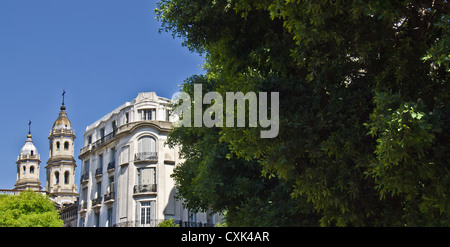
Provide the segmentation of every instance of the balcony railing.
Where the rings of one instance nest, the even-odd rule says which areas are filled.
[[[94,148],[95,148],[102,145],[107,142],[111,139],[116,135],[116,131],[115,130],[113,131],[107,135],[101,138],[95,142],[91,144],[93,149]]]
[[[87,203],[86,201],[82,201],[79,205],[79,212],[86,212],[87,208]]]
[[[95,175],[96,177],[102,175],[103,169],[104,168],[100,167],[96,169]]]
[[[80,178],[81,182],[82,183],[88,182],[89,178],[89,173],[87,172],[81,175],[81,180]]]
[[[163,219],[151,219],[146,222],[141,222],[140,220],[132,221],[128,221],[117,223],[112,226],[116,227],[154,227],[158,225],[160,223],[164,221]],[[194,222],[176,220],[175,219],[174,224],[179,226],[182,227],[214,227],[214,224],[210,223]]]
[[[94,198],[92,201],[92,206],[93,208],[100,207],[102,202],[102,197],[100,196],[101,197]]]
[[[33,155],[29,154],[24,154],[26,155],[19,155],[17,158],[17,160],[22,159],[37,160],[41,159],[40,158],[40,155],[38,154]]]
[[[140,152],[135,154],[135,161],[143,161],[158,160],[158,153],[156,152]]]
[[[83,153],[87,151],[92,150],[98,147],[102,146],[102,145],[107,143],[115,137],[117,132],[117,129],[113,131],[112,132],[105,136],[100,138],[100,139],[93,143],[89,143],[89,144],[85,146],[81,149],[81,153]]]
[[[134,188],[134,194],[147,193],[156,193],[157,191],[157,185],[155,184],[143,184],[141,185],[135,185]]]
[[[111,170],[115,169],[115,163],[117,162],[114,161],[112,161],[108,163],[107,169],[108,171]]]
[[[196,222],[189,221],[175,220],[174,223],[179,225],[181,227],[214,227],[214,224],[210,223]]]
[[[103,200],[104,198],[104,203],[107,203],[114,202],[115,196],[115,192],[109,192],[111,193],[104,194]]]

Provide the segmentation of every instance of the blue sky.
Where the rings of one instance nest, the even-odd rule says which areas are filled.
[[[0,134],[0,189],[12,189],[16,181],[16,160],[20,150],[25,142],[28,129],[28,120],[31,119],[33,140],[41,156],[40,181],[45,188],[45,167],[48,159],[49,145],[48,137],[53,123],[58,116],[62,90],[66,90],[66,102],[68,116],[75,130],[75,158],[78,164],[75,180],[79,181],[81,163],[78,157],[82,144],[85,127],[108,113],[125,102],[134,99],[139,92],[154,91],[160,96],[170,98],[184,79],[194,74],[203,74],[201,67],[205,59],[181,46],[181,40],[175,39],[168,33],[158,33],[160,23],[155,20],[154,10],[156,6],[156,0],[79,0],[75,1],[63,0],[0,0],[0,105],[1,109]]]

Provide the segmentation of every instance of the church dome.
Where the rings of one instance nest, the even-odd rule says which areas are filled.
[[[25,144],[20,151],[20,155],[36,155],[38,154],[37,149],[34,145],[32,140],[32,136],[29,134],[28,136],[27,134],[27,139],[25,143]]]
[[[68,118],[65,109],[66,109],[65,106],[61,106],[61,110],[58,117],[54,123],[53,126],[53,130],[71,130],[72,128],[71,123]]]

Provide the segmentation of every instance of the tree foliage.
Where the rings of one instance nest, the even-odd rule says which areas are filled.
[[[174,219],[172,218],[170,219],[168,219],[163,221],[159,223],[156,227],[180,227],[180,225],[179,224],[175,224]]]
[[[4,195],[0,196],[0,227],[60,227],[64,224],[53,202],[48,197],[36,192],[30,191],[22,191],[19,195],[14,196],[12,195]]]
[[[180,194],[191,208],[204,209],[211,206],[216,210],[243,210],[239,203],[248,201],[246,214],[271,220],[270,215],[298,216],[298,224],[312,225],[365,226],[450,226],[450,218],[449,111],[450,23],[449,19],[450,3],[444,0],[429,1],[299,0],[164,0],[158,3],[156,12],[164,30],[184,39],[184,45],[191,50],[205,55],[207,76],[194,76],[186,80],[182,90],[192,94],[193,83],[202,83],[204,90],[221,92],[280,92],[280,133],[275,139],[260,139],[259,128],[176,128],[169,138],[171,145],[180,144],[186,161],[174,174]],[[285,197],[277,206],[286,205],[282,210],[271,210],[268,203],[274,195]],[[233,191],[220,191],[220,186],[233,185]],[[281,186],[284,193],[277,193],[277,186]],[[236,214],[236,222],[243,214]],[[250,204],[259,200],[260,204]]]

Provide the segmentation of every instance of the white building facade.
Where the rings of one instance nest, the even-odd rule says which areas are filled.
[[[169,99],[157,96],[154,92],[138,93],[137,98],[124,104],[86,128],[84,135],[84,144],[79,157],[82,161],[78,218],[78,226],[99,226],[103,227],[118,226],[155,226],[161,221],[172,218],[182,226],[213,226],[219,219],[217,215],[210,215],[206,213],[191,213],[183,207],[181,202],[175,199],[176,190],[174,180],[170,177],[176,165],[180,163],[178,155],[178,148],[171,149],[165,144],[168,135],[172,128],[172,119],[169,115]]]

